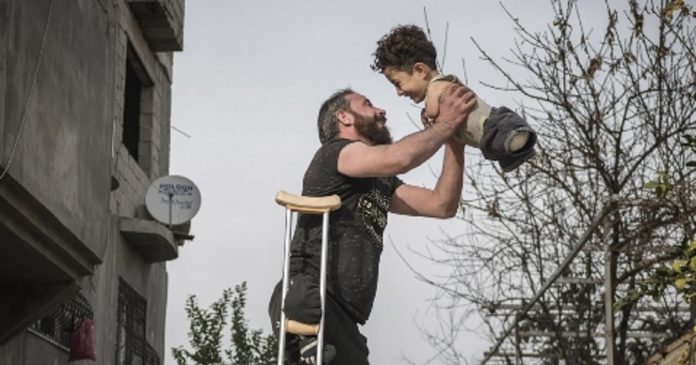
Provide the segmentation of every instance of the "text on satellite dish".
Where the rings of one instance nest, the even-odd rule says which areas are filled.
[[[185,184],[181,184],[161,183],[158,190],[160,194],[165,194],[169,195],[169,194],[181,196],[192,196],[194,188],[194,186]]]

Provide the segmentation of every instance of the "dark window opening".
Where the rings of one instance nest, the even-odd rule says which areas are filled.
[[[125,146],[132,157],[137,161],[139,157],[140,127],[140,106],[142,89],[143,85],[129,59],[126,66],[126,73],[124,103],[123,126],[123,136],[122,141]]]

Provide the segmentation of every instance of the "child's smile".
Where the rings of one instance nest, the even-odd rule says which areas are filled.
[[[398,96],[406,96],[413,100],[416,103],[421,103],[424,99],[428,84],[427,80],[416,73],[409,73],[390,66],[390,67],[385,68],[384,73],[385,77],[394,85]]]

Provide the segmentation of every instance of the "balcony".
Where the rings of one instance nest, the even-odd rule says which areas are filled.
[[[12,178],[8,174],[0,184],[0,261],[0,345],[18,332],[52,311],[69,297],[79,290],[78,280],[93,273],[94,266],[102,262],[100,258],[87,247],[44,206]]]
[[[184,0],[125,0],[139,25],[146,40],[148,41],[150,48],[156,52],[170,52],[183,50],[183,30],[184,8]]]
[[[178,246],[175,240],[174,233],[160,223],[145,219],[125,217],[119,217],[119,229],[122,235],[128,243],[140,253],[145,260],[151,263],[172,260],[178,258]]]

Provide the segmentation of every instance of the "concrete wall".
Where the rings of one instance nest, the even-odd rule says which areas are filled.
[[[164,336],[166,313],[167,285],[168,285],[165,263],[149,264],[123,240],[118,231],[118,218],[113,216],[111,226],[110,243],[106,252],[107,260],[97,268],[93,276],[84,280],[82,292],[94,308],[95,328],[95,345],[97,349],[97,364],[113,364],[115,359],[115,353],[117,341],[117,323],[118,281],[119,277],[126,281],[132,288],[147,300],[147,312],[146,341],[155,348],[161,359],[165,358]]]
[[[164,360],[164,332],[168,281],[165,263],[148,263],[119,233],[119,216],[143,218],[144,195],[152,180],[168,173],[169,161],[172,53],[155,53],[151,50],[125,0],[54,0],[38,76],[32,92],[33,71],[40,51],[49,8],[50,0],[0,0],[0,172],[12,153],[12,145],[18,133],[29,95],[33,92],[9,174],[33,195],[102,260],[92,274],[80,282],[82,294],[94,309],[96,361],[83,364],[114,365],[117,339],[117,311],[119,278],[123,279],[147,301],[146,339]],[[122,143],[125,73],[129,44],[151,81],[141,102],[141,140],[139,162],[133,158]],[[0,346],[0,365],[67,364],[66,350],[26,330]],[[118,180],[119,188],[110,192],[111,176]],[[184,0],[176,0],[182,11]]]
[[[103,251],[107,226],[110,172],[110,147],[112,128],[109,122],[113,113],[113,89],[104,86],[113,84],[115,62],[107,16],[96,1],[55,1],[50,9],[50,1],[40,0],[5,1],[10,13],[7,35],[5,86],[4,109],[2,141],[2,164],[9,160],[17,138],[15,154],[9,172],[18,182],[46,207],[90,249],[97,253]]]
[[[69,350],[31,331],[26,331],[15,337],[6,345],[7,351],[0,351],[0,364],[7,365],[23,364],[46,365],[60,365],[67,364],[69,357]],[[79,362],[74,362],[70,365],[79,365]]]

